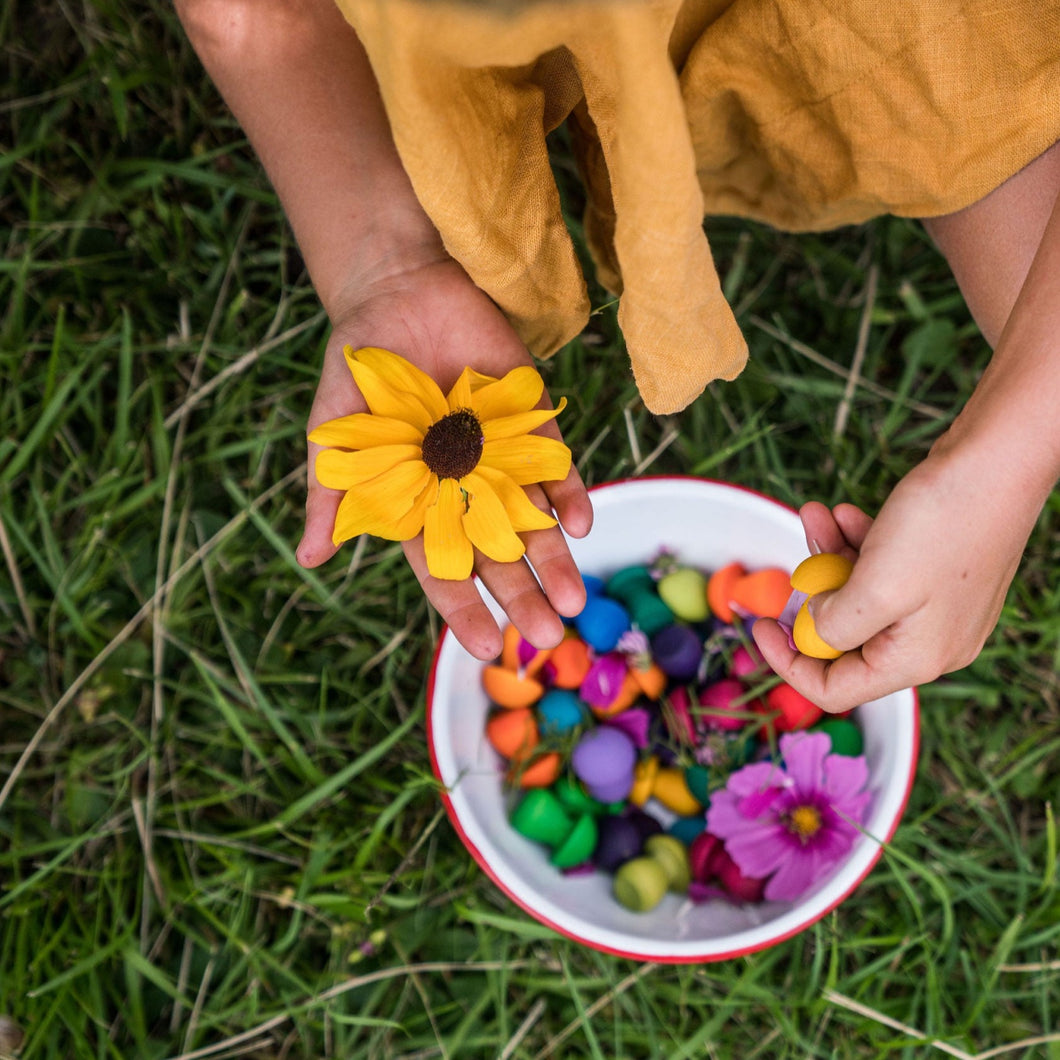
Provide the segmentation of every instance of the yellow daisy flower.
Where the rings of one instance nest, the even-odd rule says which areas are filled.
[[[563,410],[565,398],[555,410],[535,410],[545,387],[539,374],[529,366],[516,368],[499,380],[466,368],[447,395],[420,369],[391,351],[370,347],[354,350],[348,345],[344,351],[349,369],[370,410],[329,421],[308,434],[311,441],[328,447],[316,457],[316,476],[321,485],[346,492],[337,512],[332,541],[337,545],[364,532],[401,542],[423,532],[428,571],[435,577],[457,581],[472,573],[474,547],[492,559],[505,562],[520,559],[526,548],[518,533],[555,526],[557,521],[534,506],[522,486],[565,478],[571,466],[571,451],[558,440],[529,433]]]

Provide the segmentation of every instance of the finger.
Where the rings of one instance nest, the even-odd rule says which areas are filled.
[[[303,568],[315,568],[333,557],[339,551],[332,539],[337,510],[343,496],[342,491],[325,488],[317,482],[314,470],[316,456],[322,447],[309,443],[308,478],[305,523],[303,534],[295,553],[297,561]]]
[[[887,609],[881,601],[861,591],[861,583],[851,586],[852,577],[842,589],[822,592],[813,596],[808,603],[808,609],[818,635],[829,645],[840,652],[848,652],[860,647],[885,630],[909,611],[895,603],[892,610]]]
[[[306,519],[302,537],[296,549],[296,559],[300,566],[309,569],[319,566],[332,558],[339,551],[332,539],[337,509],[342,498],[342,492],[326,489],[317,484],[309,487],[306,505]]]
[[[367,406],[351,375],[343,352],[344,344],[339,337],[333,334],[326,349],[319,380],[308,418],[307,431],[311,431],[323,423],[339,417],[366,410]]]
[[[799,510],[799,514],[809,550],[813,554],[820,552],[837,552],[846,546],[846,541],[830,509],[825,505],[816,501],[806,502]]]
[[[916,682],[915,674],[909,670],[902,657],[905,653],[899,644],[889,642],[885,633],[859,650],[850,651],[832,661],[818,660],[802,655],[790,647],[786,633],[771,619],[760,619],[753,627],[753,636],[765,660],[782,679],[826,712],[839,713],[911,686]]]
[[[775,620],[762,618],[755,622],[752,628],[752,635],[766,664],[777,673],[790,670],[794,660],[799,653],[791,647],[788,633]]]
[[[566,533],[575,538],[584,538],[591,531],[594,515],[591,500],[580,475],[573,465],[566,478],[560,482],[553,482],[541,484],[549,505]]]
[[[471,655],[483,661],[490,661],[500,655],[502,647],[501,633],[497,622],[483,600],[478,588],[473,580],[453,581],[434,578],[428,572],[422,534],[403,544],[405,555],[425,594],[458,641]]]
[[[563,639],[564,627],[556,608],[527,561],[498,562],[476,553],[476,568],[483,583],[524,638],[540,650],[555,647]],[[542,578],[576,614],[584,604],[584,588],[573,584],[574,579],[581,580],[568,554],[565,560],[562,554],[566,547],[558,528],[525,535],[526,539],[534,537],[535,552],[546,571]],[[553,560],[542,560],[542,548],[553,553]],[[541,544],[541,537],[550,536],[553,543]]]
[[[873,519],[858,507],[849,503],[841,503],[833,509],[834,518],[846,541],[855,549],[860,551],[867,535],[873,524]]]
[[[487,661],[497,657],[502,647],[500,627],[472,579],[453,581],[433,578],[428,571],[421,535],[403,545],[406,556],[427,597],[459,642],[475,657]],[[563,639],[564,627],[556,609],[526,561],[502,562],[491,560],[476,550],[475,568],[482,582],[511,622],[530,643],[541,649],[553,648]],[[528,555],[534,555],[542,568],[542,578],[562,605],[577,613],[584,605],[584,586],[558,528],[528,533]]]
[[[859,647],[913,610],[917,604],[909,602],[909,594],[883,593],[879,587],[898,584],[884,561],[862,550],[875,521],[855,505],[843,503],[831,510],[811,501],[800,512],[809,537],[814,533],[821,533],[821,551],[836,552],[855,562],[850,578],[840,590],[818,593],[812,597],[808,606],[818,634],[838,651],[849,651]]]
[[[327,489],[318,483],[315,472],[315,460],[324,447],[308,441],[306,515],[302,538],[296,549],[296,559],[303,568],[314,568],[331,559],[339,550],[332,540],[336,514],[343,495],[342,491]],[[329,343],[307,424],[307,433],[328,421],[367,408],[352,379],[342,353],[342,344],[333,336]]]
[[[808,546],[812,555],[821,552],[839,554],[852,561],[857,558],[856,547],[848,538],[831,509],[819,502],[812,501],[803,505],[799,512]]]
[[[867,536],[862,543],[869,542],[869,546],[863,549],[846,583],[839,590],[822,592],[810,598],[808,608],[818,634],[834,648],[845,652],[866,644],[901,620],[907,620],[927,603],[924,585],[909,577],[909,571],[897,565],[891,553],[872,546]]]
[[[572,462],[569,472],[562,481],[549,482],[541,484],[549,505],[542,510],[553,511],[565,532],[576,539],[587,535],[591,529],[593,518],[592,504],[580,474]],[[535,432],[563,441],[561,430],[557,422],[553,420],[543,425]],[[538,403],[538,408],[550,408],[554,407],[546,389]]]
[[[587,601],[584,581],[561,531],[557,528],[547,530],[532,531],[522,535],[527,547],[526,557],[533,568],[551,607],[557,614],[570,618],[580,613]]]
[[[557,527],[527,532],[520,535],[526,546],[526,559],[530,563],[553,610],[561,616],[572,617],[584,608],[586,600],[584,581],[570,552],[569,546],[563,532]],[[544,512],[551,512],[551,500],[544,487],[527,487],[527,494],[531,501]],[[589,505],[588,516],[591,524],[592,511]]]

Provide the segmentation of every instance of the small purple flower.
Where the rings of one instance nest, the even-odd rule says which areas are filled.
[[[793,636],[793,629],[796,617],[803,604],[809,598],[808,594],[794,589],[785,606],[777,620],[778,624],[788,636],[789,645],[793,650],[797,650]]]
[[[675,551],[663,546],[656,553],[649,565],[649,571],[653,580],[659,581],[668,574],[677,569],[678,565],[677,555]]]
[[[626,656],[629,669],[648,670],[653,662],[651,651],[650,641],[646,634],[638,629],[631,629],[623,633],[615,647],[615,651]]]
[[[622,634],[616,646],[616,650],[622,653],[630,655],[642,655],[650,652],[650,642],[646,634],[638,630],[631,629]]]
[[[714,793],[707,814],[707,830],[725,841],[725,848],[744,875],[755,878],[768,878],[764,891],[765,900],[794,901],[819,880],[831,873],[849,854],[872,797],[864,788],[869,774],[865,758],[830,754],[831,740],[826,733],[791,733],[780,736],[779,746],[784,765],[768,762],[752,763],[730,776],[725,789]]]

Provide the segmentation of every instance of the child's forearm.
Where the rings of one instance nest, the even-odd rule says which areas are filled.
[[[1060,476],[1060,341],[1060,198],[1053,200],[1043,232],[1016,299],[1001,328],[993,357],[971,398],[935,451],[942,456],[957,452],[1006,478],[1014,495],[1022,493],[1028,506],[1040,507]],[[969,255],[976,252],[975,240],[964,241]]]
[[[1003,466],[1042,502],[1060,473],[1060,421],[1055,412],[1060,392],[1060,145],[1056,145],[979,202],[958,213],[924,222],[949,260],[969,307],[996,353],[970,400],[947,434],[937,443],[933,456],[964,452],[982,457],[985,466]]]
[[[900,481],[874,520],[850,506],[807,505],[802,513],[808,541],[825,551],[853,550],[858,558],[849,581],[835,593],[818,594],[811,609],[819,636],[845,653],[831,663],[799,655],[778,625],[765,619],[755,626],[755,636],[765,658],[783,678],[826,710],[843,710],[910,685],[922,684],[973,661],[997,623],[1009,587],[1039,513],[1060,474],[1060,222],[1060,150],[1054,149],[972,208],[928,224],[953,267],[970,308],[996,352],[969,402],[927,458]]]
[[[442,256],[438,234],[418,204],[395,149],[377,87],[362,46],[331,0],[177,0],[178,14],[198,55],[247,135],[279,195],[320,298],[333,320],[340,315],[362,282]]]

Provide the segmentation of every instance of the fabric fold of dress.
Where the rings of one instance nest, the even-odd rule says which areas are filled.
[[[602,0],[336,0],[368,52],[401,157],[418,197],[453,256],[502,309],[534,356],[547,357],[583,330],[590,314],[585,281],[564,220],[546,146],[546,135],[566,120],[587,189],[586,235],[601,284],[619,296],[619,319],[638,389],[651,412],[672,413],[686,407],[713,380],[734,378],[746,363],[747,346],[723,294],[703,226],[704,215],[736,215],[795,231],[835,228],[886,213],[924,217],[952,212],[980,198],[1060,139],[1060,0],[1033,4],[1025,0],[892,0]]]

